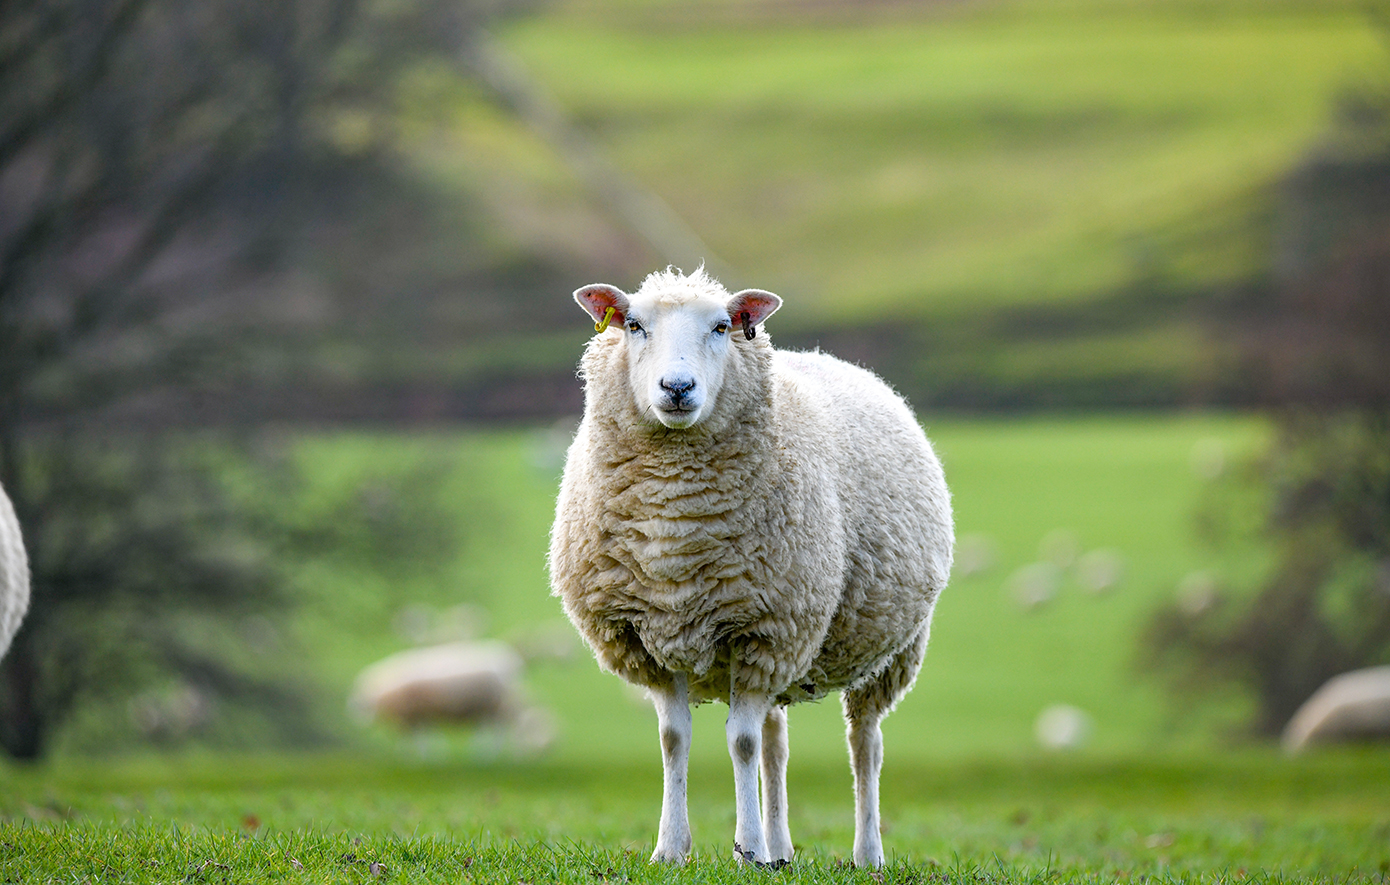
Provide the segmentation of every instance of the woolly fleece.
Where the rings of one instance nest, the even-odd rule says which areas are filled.
[[[581,361],[586,413],[567,456],[548,560],[553,591],[603,667],[633,684],[665,690],[676,672],[687,674],[692,702],[730,699],[730,655],[737,655],[735,692],[769,695],[782,705],[847,689],[846,710],[859,703],[884,713],[910,688],[924,653],[933,607],[949,576],[954,539],[950,502],[940,463],[906,403],[874,374],[822,353],[775,351],[766,334],[731,336],[724,386],[706,419],[687,429],[669,429],[639,415],[630,385],[623,331],[616,325],[592,338]],[[728,302],[729,293],[700,272],[687,277],[670,272],[652,274],[632,298],[675,305],[702,297]]]
[[[30,595],[30,575],[28,563],[17,518],[11,503],[0,486],[0,657],[6,652],[28,608]]]

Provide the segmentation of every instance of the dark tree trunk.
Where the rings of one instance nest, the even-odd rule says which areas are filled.
[[[0,666],[0,745],[8,755],[17,760],[32,761],[41,757],[46,751],[47,728],[45,718],[37,702],[37,686],[39,672],[29,630],[22,627]]]

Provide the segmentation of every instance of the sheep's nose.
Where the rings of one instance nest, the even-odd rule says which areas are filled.
[[[687,377],[677,377],[675,378],[664,378],[660,381],[660,385],[674,400],[679,401],[695,387],[695,379]]]

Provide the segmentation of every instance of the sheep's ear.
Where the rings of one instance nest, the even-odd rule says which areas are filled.
[[[575,301],[595,320],[596,331],[603,331],[611,324],[615,324],[620,329],[625,325],[629,302],[628,296],[616,287],[605,284],[594,284],[580,288],[574,292]],[[609,313],[611,307],[613,312]]]
[[[782,305],[782,299],[773,293],[756,289],[745,289],[733,295],[728,303],[728,309],[731,320],[736,324],[742,324],[744,312],[748,314],[749,327],[758,325],[772,315]]]

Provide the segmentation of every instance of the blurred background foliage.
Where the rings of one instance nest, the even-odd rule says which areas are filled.
[[[1275,565],[1252,597],[1188,612],[1176,605],[1157,614],[1148,638],[1160,657],[1175,655],[1186,685],[1231,680],[1249,685],[1258,701],[1255,728],[1276,735],[1305,699],[1335,674],[1390,662],[1390,296],[1390,96],[1384,82],[1342,95],[1332,135],[1288,176],[1282,188],[1278,266],[1269,295],[1249,299],[1230,324],[1238,342],[1237,369],[1270,410],[1276,434],[1274,443],[1242,478],[1268,489],[1264,521],[1259,527],[1275,549]]]
[[[544,543],[559,457],[581,400],[573,366],[589,333],[567,293],[599,279],[630,288],[655,266],[709,264],[730,287],[768,287],[789,299],[773,331],[780,346],[818,346],[876,368],[919,407],[956,478],[965,563],[943,613],[926,679],[900,715],[903,727],[944,731],[934,747],[1016,748],[1046,701],[1110,711],[1095,740],[1113,749],[1178,737],[1208,743],[1239,721],[1271,732],[1327,674],[1390,659],[1387,218],[1390,195],[1385,10],[1353,0],[966,0],[935,2],[804,0],[295,0],[274,4],[149,0],[21,0],[0,10],[0,482],[16,504],[34,563],[34,611],[0,670],[0,744],[15,758],[153,744],[312,745],[353,740],[341,704],[356,669],[424,634],[400,627],[402,611],[443,622],[461,601],[489,612],[486,630],[525,642],[559,611],[545,596]],[[588,667],[533,666],[531,687],[565,722],[641,715]],[[1139,662],[1216,699],[1210,717],[1176,724]],[[807,714],[809,735],[837,730],[828,706]],[[1190,532],[1194,502],[1205,496],[1206,548]],[[1266,419],[1186,416],[1190,409],[1259,411]]]

